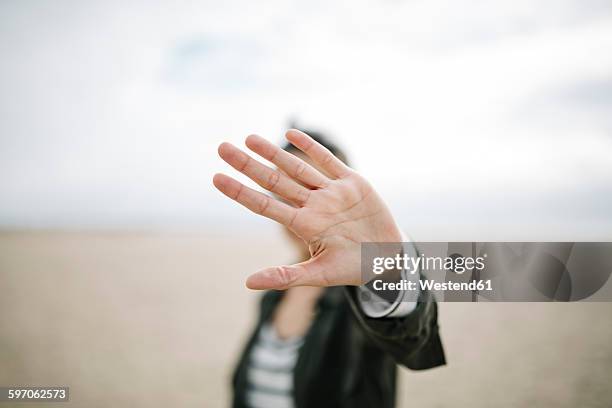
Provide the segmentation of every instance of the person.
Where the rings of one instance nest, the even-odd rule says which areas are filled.
[[[246,284],[250,289],[267,290],[261,300],[259,319],[233,374],[233,407],[300,407],[391,407],[395,406],[397,363],[416,371],[445,364],[445,357],[439,334],[436,302],[427,290],[417,291],[418,299],[390,302],[379,298],[384,307],[372,307],[360,266],[360,243],[365,242],[400,242],[405,241],[387,206],[369,183],[347,165],[344,153],[323,136],[292,129],[285,134],[289,143],[283,149],[254,134],[246,138],[246,147],[277,167],[267,167],[230,143],[222,143],[217,151],[224,161],[272,193],[274,197],[258,192],[223,174],[216,174],[212,182],[222,193],[254,212],[283,224],[301,251],[301,263],[267,268],[248,277]]]

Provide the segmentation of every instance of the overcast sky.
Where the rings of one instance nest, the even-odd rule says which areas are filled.
[[[210,177],[225,167],[216,154],[216,145],[225,139],[238,144],[251,132],[279,141],[289,121],[326,132],[347,149],[354,164],[387,199],[401,224],[417,229],[511,226],[533,230],[544,228],[596,239],[612,231],[612,2],[604,0],[414,1],[330,1],[114,2],[106,1],[2,1],[0,7],[0,227],[206,227],[223,224],[264,225],[214,191]]]

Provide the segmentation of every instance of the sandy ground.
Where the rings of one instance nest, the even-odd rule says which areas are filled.
[[[229,374],[253,321],[258,294],[243,288],[245,275],[261,267],[290,261],[291,251],[277,237],[200,233],[98,233],[0,232],[0,385],[70,385],[72,406],[223,407],[229,405]],[[608,407],[612,406],[612,303],[546,304],[441,304],[440,324],[448,360],[447,367],[421,372],[401,371],[399,406],[460,407]]]

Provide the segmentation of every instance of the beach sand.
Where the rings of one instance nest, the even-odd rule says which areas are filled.
[[[71,403],[52,406],[228,407],[230,398],[229,375],[254,321],[259,294],[244,288],[244,277],[261,267],[290,262],[292,254],[280,235],[263,236],[211,232],[0,232],[0,385],[61,385],[70,387]],[[612,303],[545,304],[541,303],[505,304],[501,303],[457,304],[440,304],[440,327],[449,365],[421,372],[401,371],[398,406],[469,407],[612,407]],[[26,405],[48,407],[48,403]]]

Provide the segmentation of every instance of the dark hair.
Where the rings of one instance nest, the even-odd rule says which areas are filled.
[[[335,156],[343,162],[348,165],[349,165],[347,157],[343,150],[335,144],[327,137],[320,132],[310,130],[296,127],[292,125],[292,128],[299,130],[307,134],[320,144],[325,147]],[[282,146],[283,150],[293,153],[300,152],[297,148],[290,143],[287,142]]]

